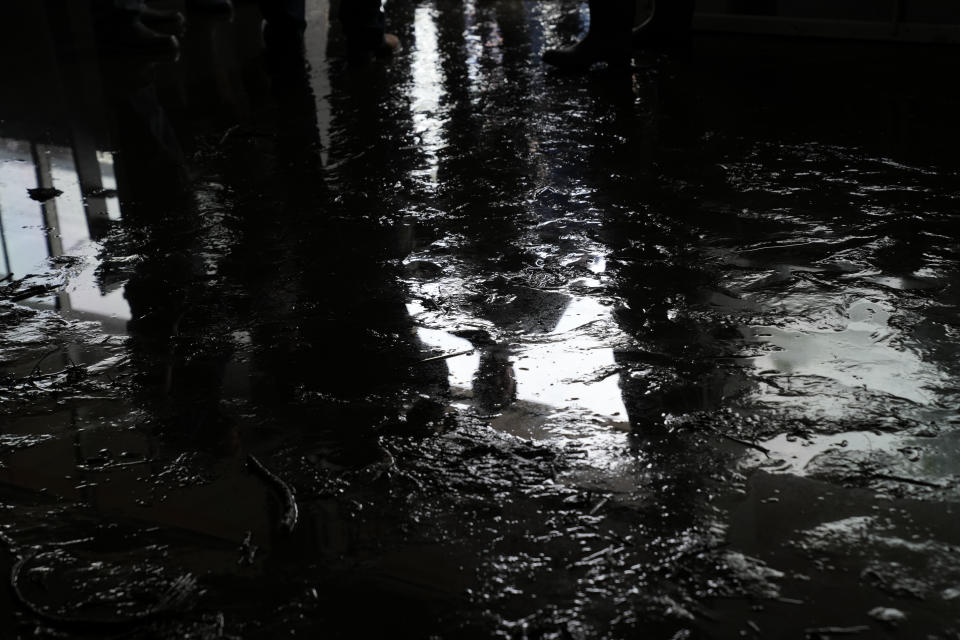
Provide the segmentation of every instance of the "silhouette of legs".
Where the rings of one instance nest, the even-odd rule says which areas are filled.
[[[583,39],[568,47],[547,50],[542,57],[546,63],[562,68],[584,70],[597,62],[604,62],[612,66],[629,66],[631,51],[630,44],[631,30],[635,8],[634,0],[589,0],[590,24],[588,33]]]
[[[695,0],[661,0],[655,3],[653,13],[641,25],[630,31],[635,12],[635,6],[633,0],[589,0],[590,26],[588,33],[583,39],[568,47],[547,50],[543,57],[545,62],[560,68],[575,70],[585,70],[595,63],[604,62],[612,66],[629,66],[631,48],[666,48],[681,47],[688,44]]]
[[[400,46],[399,40],[394,35],[385,33],[385,18],[380,0],[347,0],[341,3],[340,17],[347,39],[348,57],[352,63],[365,63],[375,57],[386,57],[399,50]]]
[[[346,0],[340,4],[340,18],[347,40],[347,55],[351,62],[364,63],[375,57],[386,56],[400,49],[400,42],[395,35],[384,33],[385,19],[380,0]],[[302,35],[306,25],[304,0],[260,0],[260,7],[265,20],[264,39],[268,49],[281,50],[295,42],[302,47]]]
[[[155,31],[145,24],[143,18],[145,9],[143,0],[98,0],[97,5],[97,23],[101,45],[107,48],[131,49],[148,52],[172,52],[178,50],[179,42],[175,36]],[[146,14],[149,21],[164,19],[168,17],[163,12],[149,11]],[[171,15],[170,20],[176,22],[176,18]]]

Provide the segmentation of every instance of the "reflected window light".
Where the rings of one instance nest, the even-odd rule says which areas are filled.
[[[504,406],[504,410],[515,404],[528,409],[536,406],[536,415],[565,413],[584,416],[600,424],[625,429],[628,425],[627,411],[623,400],[619,373],[613,347],[617,335],[610,307],[590,298],[572,298],[551,332],[519,340],[504,348],[510,353],[509,358],[503,361],[503,375],[515,381],[515,395],[513,401]],[[477,383],[483,348],[476,348],[467,340],[442,329],[420,326],[417,330],[418,339],[429,349],[448,354],[462,354],[444,361],[449,385],[454,398],[468,405],[478,399]],[[408,304],[408,311],[415,320],[422,321],[427,313],[420,304]],[[513,411],[510,421],[517,421],[519,414]]]
[[[58,230],[60,237],[63,255],[77,255],[90,239],[80,186],[74,162],[72,149],[65,147],[48,146],[43,148],[49,159],[53,186],[62,192],[56,199],[58,224]]]
[[[8,253],[6,247],[6,238],[3,228],[2,219],[0,219],[0,281],[4,281],[12,275]]]
[[[116,190],[117,186],[114,168],[114,160],[113,153],[108,151],[96,151],[96,155],[97,161],[100,167],[102,185],[105,190]]]
[[[55,308],[69,317],[98,320],[122,330],[122,324],[130,318],[129,307],[119,286],[103,292],[96,276],[98,247],[90,234],[90,225],[75,161],[74,150],[68,147],[33,144],[24,140],[0,139],[0,277],[21,277],[31,273],[43,273],[50,269],[49,258],[65,255],[82,259],[82,268],[71,275],[66,289],[47,299],[32,298],[25,303],[40,308]],[[103,188],[113,191],[116,187],[112,154],[98,152],[96,160],[103,177]],[[31,199],[27,190],[37,187],[41,179],[62,193],[45,205]],[[115,205],[117,217],[120,208]]]
[[[533,341],[517,351],[517,398],[548,406],[578,409],[609,420],[613,424],[626,424],[626,409],[623,402],[619,374],[607,375],[603,372],[617,368],[610,337],[615,332],[608,329],[598,334],[589,328],[599,326],[610,326],[614,324],[610,307],[590,298],[573,298],[548,336],[563,336],[564,340]]]
[[[28,190],[37,187],[37,176],[32,157],[30,142],[8,139],[0,139],[0,224],[3,228],[5,248],[4,267],[18,277],[31,272],[46,259],[48,250],[45,234],[41,205],[28,197]]]
[[[503,52],[502,48],[503,40],[500,30],[495,7],[487,7],[477,8],[475,0],[467,0],[464,5],[465,30],[464,35],[464,47],[467,69],[468,87],[475,103],[483,92],[493,84],[489,75],[502,76]]]
[[[464,5],[464,14],[465,24],[464,43],[466,54],[466,64],[470,90],[475,93],[479,90],[481,77],[479,66],[483,48],[482,38],[478,31],[478,23],[476,17],[476,9],[475,0],[465,0]]]
[[[107,209],[108,217],[111,221],[119,221],[121,218],[121,214],[119,202],[119,199],[115,197],[105,199]]]
[[[415,43],[412,55],[411,71],[413,78],[411,108],[414,126],[414,130],[420,139],[420,145],[426,158],[427,167],[417,173],[432,187],[436,187],[439,160],[438,153],[445,145],[440,111],[445,92],[443,82],[444,78],[439,48],[436,10],[432,3],[424,3],[416,8],[414,20],[414,35]]]
[[[114,157],[112,152],[106,151],[97,151],[96,154],[100,170],[102,186],[105,192],[110,192],[114,195],[105,198],[106,207],[109,220],[113,221],[117,221],[121,219],[121,213],[119,199],[115,194],[118,188],[116,179]]]
[[[937,398],[936,389],[943,384],[945,376],[936,364],[924,360],[920,354],[899,345],[897,340],[898,328],[891,321],[897,308],[892,304],[864,298],[851,303],[838,314],[829,328],[801,318],[786,326],[755,326],[745,333],[754,341],[770,345],[776,348],[753,358],[753,366],[763,375],[777,374],[783,378],[772,393],[781,405],[794,396],[781,396],[783,380],[830,380],[852,389],[866,389],[921,405],[933,404]],[[860,412],[859,405],[849,404],[846,410],[834,395],[825,394],[815,400],[836,417],[844,411]],[[810,396],[803,396],[807,407],[813,401]],[[814,297],[808,303],[814,308]]]
[[[327,53],[329,44],[330,26],[330,2],[319,2],[312,4],[308,3],[307,28],[304,41],[306,57],[308,64],[310,80],[314,95],[317,127],[320,141],[320,155],[323,166],[327,166],[329,162],[329,152],[331,145],[334,113],[331,101],[332,87]]]

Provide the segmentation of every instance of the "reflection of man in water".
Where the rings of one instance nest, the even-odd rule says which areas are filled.
[[[154,51],[175,51],[180,47],[177,38],[166,31],[180,27],[185,19],[178,11],[153,8],[145,4],[143,0],[98,0],[98,15],[102,43],[108,47]],[[396,35],[385,33],[385,20],[381,0],[344,0],[338,10],[347,40],[347,56],[353,63],[364,63],[376,57],[387,57],[400,49],[400,43]],[[264,39],[276,46],[282,41],[298,42],[306,25],[306,13],[305,0],[260,0],[260,8],[265,20]],[[232,0],[187,0],[187,7],[199,10],[229,12],[233,9]]]
[[[589,0],[590,27],[586,36],[571,46],[547,50],[543,57],[545,62],[560,68],[584,70],[598,62],[605,62],[611,66],[624,67],[629,65],[632,48],[666,48],[682,45],[688,37],[694,8],[694,0],[660,0],[653,5],[653,10],[644,22],[631,30],[637,12],[634,0]]]
[[[400,49],[398,37],[385,32],[385,19],[380,0],[342,0],[340,8],[340,16],[348,42],[348,56],[355,63],[367,62],[370,58],[388,56]]]
[[[144,0],[99,0],[96,4],[100,29],[101,43],[108,48],[116,47],[127,49],[154,51],[176,51],[179,46],[178,38],[165,31],[182,27],[184,18],[178,11],[154,8],[145,4]],[[230,12],[233,8],[231,0],[186,0],[187,8],[201,11]]]
[[[477,372],[475,376],[473,389],[475,403],[481,411],[488,413],[504,409],[511,405],[516,398],[516,391],[517,385],[509,349],[506,345],[493,345],[482,348]]]
[[[347,40],[347,54],[352,63],[365,63],[375,57],[386,57],[399,50],[400,43],[397,37],[385,32],[385,17],[380,0],[342,0],[339,9],[340,18]],[[306,25],[305,0],[261,0],[260,6],[267,23],[264,34],[267,44],[271,45],[271,39],[280,34],[288,35],[294,33],[302,35]]]

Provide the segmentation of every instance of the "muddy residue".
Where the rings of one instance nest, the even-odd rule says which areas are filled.
[[[115,632],[131,638],[271,638],[292,633],[338,637],[669,638],[790,637],[905,632],[946,639],[959,631],[957,566],[958,326],[955,87],[943,85],[956,55],[868,48],[883,64],[832,62],[852,46],[702,38],[687,56],[648,57],[628,74],[556,75],[540,66],[540,53],[585,26],[579,3],[396,1],[388,15],[407,46],[393,61],[355,70],[338,57],[341,36],[320,2],[312,2],[306,50],[262,51],[257,7],[239,2],[232,19],[192,20],[179,60],[123,60],[78,54],[65,36],[41,44],[22,36],[9,59],[11,119],[0,122],[0,567],[14,587],[0,602],[0,625],[15,637],[92,638]],[[63,100],[42,100],[16,72],[25,64]],[[29,198],[43,184],[62,193],[42,202]],[[59,21],[31,21],[55,36]]]

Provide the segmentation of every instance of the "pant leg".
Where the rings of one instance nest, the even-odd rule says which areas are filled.
[[[629,56],[631,32],[635,10],[635,0],[590,0],[588,4],[590,15],[590,27],[588,36],[593,42],[590,46],[596,46],[603,50]]]
[[[298,28],[302,30],[306,27],[305,10],[305,0],[260,0],[260,6],[261,12],[268,24],[272,24],[280,28]]]
[[[348,49],[356,52],[373,50],[383,45],[385,21],[381,0],[341,0],[340,7],[340,17],[348,42]]]

